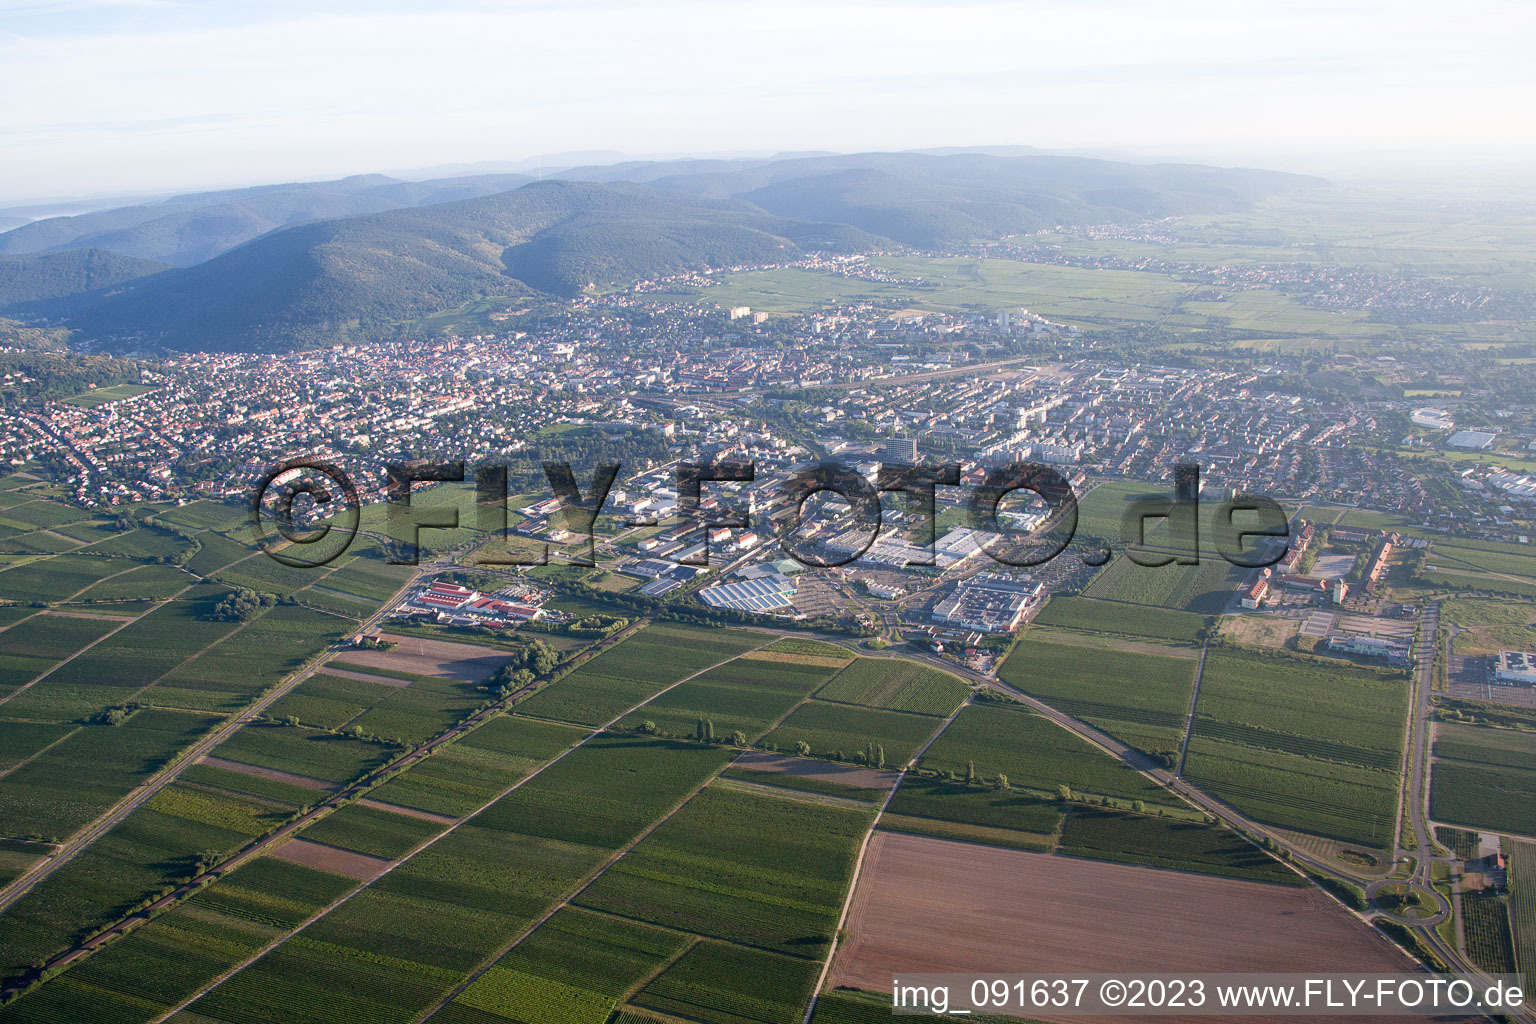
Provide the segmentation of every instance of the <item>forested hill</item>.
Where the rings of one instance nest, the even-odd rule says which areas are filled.
[[[631,184],[597,184],[550,180],[494,196],[373,215],[318,222],[273,232],[195,267],[169,271],[119,289],[69,316],[69,325],[94,341],[211,349],[278,349],[313,341],[366,337],[398,321],[451,307],[485,294],[513,296],[533,290],[570,296],[592,282],[623,281],[722,263],[763,262],[797,256],[804,248],[849,250],[871,246],[875,239],[845,226],[808,224],[771,215],[744,203],[662,192]]]
[[[1175,214],[1236,210],[1275,192],[1313,184],[1315,179],[1269,172],[1168,165],[1137,165],[1059,157],[903,153],[745,161],[679,161],[564,170],[558,176],[491,194],[279,227],[194,266],[173,268],[87,248],[0,261],[0,314],[66,324],[83,340],[115,348],[278,349],[379,336],[407,321],[485,296],[514,298],[531,291],[569,297],[592,285],[622,284],[688,269],[789,260],[807,251],[845,252],[906,246],[934,249],[1059,225],[1131,222]],[[476,191],[517,176],[485,176],[436,182],[371,181],[353,191],[412,201]],[[186,199],[184,214],[211,232],[232,204],[276,201],[267,191],[251,190],[200,204]],[[95,214],[100,224],[143,215],[138,207]],[[76,230],[40,221],[34,232]],[[298,185],[276,189],[291,206]]]

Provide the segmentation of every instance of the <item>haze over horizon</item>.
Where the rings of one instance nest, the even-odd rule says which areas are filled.
[[[425,14],[398,3],[359,13],[332,2],[305,4],[282,0],[252,10],[190,0],[0,0],[0,87],[27,102],[8,104],[0,119],[7,160],[0,170],[0,204],[56,197],[182,191],[603,149],[632,154],[892,150],[971,144],[1015,145],[1325,173],[1350,168],[1377,175],[1409,162],[1420,168],[1515,166],[1536,151],[1520,107],[1536,92],[1536,71],[1522,50],[1536,28],[1536,7],[1504,0],[1466,4],[1451,22],[1428,4],[1312,3],[1279,11],[1188,0],[1173,8],[1116,0],[1091,5],[909,2],[726,8],[685,0],[635,10],[608,0],[588,0],[579,19],[564,5],[455,1]]]

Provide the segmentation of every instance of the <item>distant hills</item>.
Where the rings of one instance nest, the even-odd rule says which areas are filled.
[[[508,191],[534,179],[522,174],[489,174],[421,182],[403,181],[380,175],[363,175],[327,182],[276,185],[178,196],[151,203],[104,210],[76,216],[45,218],[0,234],[0,254],[14,255],[96,248],[179,266],[192,266],[275,229],[299,223],[432,204]]]
[[[590,285],[621,284],[692,268],[783,260],[811,250],[845,252],[905,246],[928,250],[1064,224],[1123,222],[1185,213],[1229,211],[1316,180],[1271,172],[1174,165],[1142,165],[1030,154],[902,153],[739,160],[688,160],[571,168],[543,181],[504,173],[412,182],[377,176],[203,194],[31,223],[0,237],[0,313],[67,324],[82,338],[108,346],[270,350],[372,336],[406,321],[486,295],[576,294]]]

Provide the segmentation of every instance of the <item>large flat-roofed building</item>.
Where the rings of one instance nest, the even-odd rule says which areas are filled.
[[[1334,653],[1344,653],[1376,659],[1392,664],[1406,664],[1409,659],[1410,650],[1407,644],[1376,637],[1352,635],[1330,637],[1327,643],[1327,649]]]
[[[1029,580],[987,573],[960,581],[952,594],[935,605],[931,614],[932,620],[949,626],[991,633],[1007,633],[1016,629],[1031,606],[1043,599],[1046,592],[1045,585]]]
[[[1493,681],[1499,685],[1522,686],[1536,686],[1536,652],[1500,651],[1493,661]]]

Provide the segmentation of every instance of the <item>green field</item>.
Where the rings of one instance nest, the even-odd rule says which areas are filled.
[[[632,1000],[636,1005],[714,1024],[797,1024],[817,978],[820,965],[812,961],[710,941],[701,942],[647,986]]]
[[[970,694],[970,686],[959,678],[910,660],[859,658],[841,670],[816,696],[820,700],[946,717],[955,711]]]
[[[1132,814],[1073,805],[1067,814],[1058,851],[1068,855],[1291,885],[1306,885],[1304,878],[1239,835],[1217,825]]]
[[[1536,834],[1536,734],[1440,721],[1436,727],[1431,805],[1432,816],[1440,821],[1526,835]]]
[[[1169,643],[1198,645],[1211,621],[1205,616],[1144,606],[1131,606],[1119,601],[1107,601],[1068,596],[1054,596],[1033,621],[1038,625],[1061,627],[1093,633],[1108,633]]]
[[[130,383],[124,383],[100,387],[61,399],[63,403],[84,408],[94,408],[101,405],[144,394],[156,390],[156,386]]]
[[[1048,720],[1028,712],[1007,708],[973,705],[963,710],[920,760],[921,768],[953,773],[962,779],[969,765],[973,764],[978,779],[992,780],[999,772],[1006,774],[1013,790],[1025,789],[1054,798],[1060,786],[1069,786],[1074,793],[1130,800],[1141,799],[1151,804],[1178,805],[1175,799],[1150,780]]]
[[[78,1024],[85,1021],[119,1024],[147,1021],[161,1015],[223,971],[257,952],[261,947],[297,925],[357,884],[352,879],[266,858],[250,862],[219,883],[112,944],[17,1003],[0,1009],[0,1022],[27,1021],[39,1024]]]
[[[210,791],[179,782],[160,791],[108,833],[10,907],[0,919],[0,975],[11,976],[29,964],[62,950],[73,935],[107,924],[121,910],[189,876],[200,855],[228,854],[287,819],[289,813],[255,800]]]
[[[581,906],[701,935],[802,957],[820,957],[830,943],[859,845],[873,818],[873,809],[835,807],[720,787],[708,787],[605,873],[577,900]]]
[[[1527,985],[1536,973],[1536,843],[1521,841],[1508,841],[1505,846],[1509,861],[1510,895],[1509,912],[1518,969],[1527,977]]]
[[[1388,844],[1394,833],[1408,683],[1402,675],[1342,663],[1273,653],[1263,655],[1232,649],[1216,649],[1207,658],[1186,765],[1187,777],[1258,821],[1380,848]]]
[[[645,704],[619,723],[626,728],[643,728],[648,721],[658,735],[694,737],[701,721],[723,742],[739,730],[750,743],[829,678],[832,668],[741,658],[709,670]]]
[[[994,787],[907,774],[880,821],[881,829],[1042,851],[1053,850],[1062,819],[1061,807],[1054,799],[1028,789],[1001,790]]]
[[[574,888],[582,878],[725,766],[729,751],[656,739],[604,736],[583,744],[341,905],[301,935],[287,941],[193,1005],[195,1014],[237,1020],[279,1005],[290,1022],[326,1022],[347,1018],[384,1024],[410,1020],[468,978],[469,973]]]
[[[396,859],[443,830],[446,826],[432,821],[352,803],[342,807],[302,831],[300,835],[305,839],[385,859]]]
[[[432,756],[417,763],[371,792],[373,798],[433,813],[462,816],[478,809],[539,766],[581,740],[585,732],[572,727],[518,717],[500,716],[480,726]]]
[[[607,723],[670,684],[767,642],[768,635],[736,630],[714,630],[671,624],[656,624],[602,652],[519,705],[518,713],[591,726]]]
[[[1204,554],[1199,564],[1190,566],[1172,564],[1156,567],[1138,565],[1123,555],[1111,562],[1084,591],[1084,597],[1196,614],[1202,616],[1222,613],[1249,572],[1212,554]],[[1146,620],[1145,625],[1133,613],[1125,621],[1138,624],[1143,629],[1159,628],[1157,619]]]
[[[0,698],[12,692],[124,623],[120,621],[71,617],[40,613],[0,633]],[[0,705],[0,714],[8,713],[5,705]]]
[[[841,761],[852,760],[872,744],[884,748],[887,766],[896,767],[908,762],[941,723],[930,716],[883,710],[811,700],[797,708],[783,723],[764,738],[763,744],[770,749],[793,752],[800,741],[808,744],[812,755]]]
[[[149,709],[134,713],[119,725],[90,725],[79,728],[0,780],[0,838],[66,837],[96,817],[171,759],[179,750],[212,727],[216,719],[204,715]]]
[[[1102,647],[1056,642],[1061,631],[1030,628],[1000,668],[1000,678],[1021,691],[1026,692],[1124,742],[1175,764],[1183,735],[1197,664],[1195,658],[1160,656],[1147,649],[1134,653]],[[1168,650],[1170,655],[1188,652]]]
[[[446,679],[422,678],[402,687],[316,672],[270,707],[269,715],[275,719],[297,718],[301,723],[323,729],[334,729],[354,725],[363,731],[401,745],[417,745],[457,723],[482,704],[486,696],[471,684]]]

